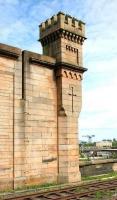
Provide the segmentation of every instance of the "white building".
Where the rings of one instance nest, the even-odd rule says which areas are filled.
[[[99,147],[97,148],[102,147],[112,147],[112,141],[98,141],[100,142],[96,142],[96,147]]]

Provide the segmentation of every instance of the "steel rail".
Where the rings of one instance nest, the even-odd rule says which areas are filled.
[[[75,186],[69,187],[62,189],[55,190],[51,191],[43,192],[39,192],[31,194],[20,196],[10,197],[4,199],[6,200],[71,200],[75,199],[79,200],[83,198],[84,197],[89,197],[94,194],[98,191],[110,190],[114,190],[117,189],[117,179],[114,180],[105,181],[101,181],[97,182],[78,186],[79,185]],[[80,191],[80,189],[85,190],[89,190],[87,191]]]

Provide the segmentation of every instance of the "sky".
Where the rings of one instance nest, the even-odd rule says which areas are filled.
[[[83,97],[82,110],[80,115],[79,124],[79,130],[80,140],[87,140],[87,138],[82,136],[89,135],[96,135],[93,139],[98,141],[104,139],[110,139],[117,138],[117,69],[117,0],[0,0],[0,42],[21,48],[27,50],[33,51],[38,53],[42,53],[41,43],[40,45],[38,41],[39,35],[38,25],[43,21],[60,11],[62,11],[83,21],[86,23],[86,35],[87,39],[84,44],[84,67],[88,68],[88,71],[84,73],[83,86],[83,92],[82,90]]]

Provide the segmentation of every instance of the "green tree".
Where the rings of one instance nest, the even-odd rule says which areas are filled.
[[[112,146],[113,147],[117,148],[117,140],[114,138],[113,137]]]

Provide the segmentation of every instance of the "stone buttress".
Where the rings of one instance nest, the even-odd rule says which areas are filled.
[[[83,22],[61,12],[58,13],[58,14],[47,20],[40,25],[40,40],[43,47],[43,54],[56,58],[55,74],[56,78],[57,88],[57,115],[58,145],[58,182],[75,182],[80,181],[79,161],[78,138],[78,120],[81,109],[82,99],[82,82],[83,74],[87,69],[83,67],[82,50],[82,46],[85,39],[85,25]]]

